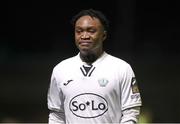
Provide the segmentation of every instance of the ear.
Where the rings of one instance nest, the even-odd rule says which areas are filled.
[[[103,38],[103,42],[107,37],[107,31],[104,31]]]

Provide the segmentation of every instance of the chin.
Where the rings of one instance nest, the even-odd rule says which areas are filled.
[[[80,50],[80,54],[82,58],[85,62],[90,63],[94,62],[97,58],[96,54],[91,50]]]
[[[82,48],[78,50],[80,50],[80,53],[84,54],[88,54],[90,51],[90,49],[86,48]]]

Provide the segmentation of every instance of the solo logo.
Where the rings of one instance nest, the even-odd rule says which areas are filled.
[[[104,114],[108,109],[108,104],[106,100],[106,99],[99,95],[92,93],[82,93],[84,94],[80,94],[72,98],[69,104],[70,111],[75,115],[82,118],[95,118],[100,116]]]

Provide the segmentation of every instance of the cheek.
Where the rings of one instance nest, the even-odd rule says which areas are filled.
[[[81,35],[82,34],[76,34],[75,32],[75,39],[78,40],[80,39]]]
[[[79,37],[80,36],[76,35],[75,35],[74,39],[75,37],[75,42],[78,42],[79,41]]]
[[[79,43],[80,37],[77,35],[75,35],[74,40],[75,44],[79,49]]]
[[[97,35],[93,37],[95,42],[97,42],[98,43],[103,41],[103,36],[99,35]]]

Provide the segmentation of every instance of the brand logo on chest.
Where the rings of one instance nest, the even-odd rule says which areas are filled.
[[[91,93],[82,93],[84,94],[80,94],[72,98],[69,104],[69,108],[72,113],[76,116],[82,118],[87,118],[85,119],[91,118],[95,118],[103,115],[108,109],[108,103],[105,98],[97,94]]]

